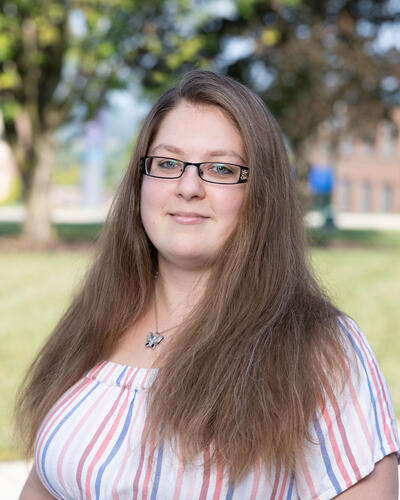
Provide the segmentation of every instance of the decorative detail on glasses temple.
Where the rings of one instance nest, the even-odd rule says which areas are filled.
[[[249,171],[242,168],[240,174],[240,181],[244,181],[248,179],[249,172],[247,172]]]

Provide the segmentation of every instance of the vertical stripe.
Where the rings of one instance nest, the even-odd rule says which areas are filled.
[[[137,499],[139,494],[139,491],[138,486],[141,473],[143,468],[146,443],[142,439],[141,447],[139,463],[135,476],[132,489],[133,489],[133,500]],[[148,424],[148,420],[146,419],[145,425],[143,431],[144,435],[147,430]]]
[[[281,486],[281,491],[278,500],[283,500],[283,496],[285,492],[286,488],[287,481],[288,477],[288,473],[286,469],[284,469],[284,477]]]
[[[356,411],[359,421],[362,430],[366,441],[371,451],[373,450],[373,446],[371,430],[369,429],[367,421],[363,412],[362,411],[354,386],[351,379],[348,382],[349,392],[352,399],[352,403]]]
[[[324,439],[322,431],[319,423],[316,418],[314,421],[314,427],[319,440],[319,444],[324,463],[325,463],[326,470],[331,481],[331,482],[335,489],[337,494],[341,493],[341,489],[332,468],[331,462],[326,448]]]
[[[335,461],[336,464],[347,487],[351,486],[352,482],[347,471],[342,459],[341,450],[339,450],[339,446],[335,436],[335,426],[331,419],[328,408],[326,405],[325,409],[321,408],[323,411],[322,417],[325,421],[328,432],[328,438],[330,442]],[[337,428],[340,425],[339,420],[341,421],[339,411],[335,412],[336,424]],[[333,395],[331,394],[332,401],[331,399],[332,408],[335,410],[333,400],[336,401]],[[348,457],[351,464],[351,459],[355,457],[351,454],[351,457]],[[358,474],[359,472],[357,467]],[[336,409],[337,411],[337,404]]]
[[[374,356],[365,338],[359,329],[350,326],[350,328],[357,337],[360,345],[369,364],[371,372],[375,385],[377,392],[378,400],[380,407],[381,411],[382,423],[387,441],[390,446],[394,446],[394,441],[393,443],[391,432],[388,427],[387,422],[387,415],[391,421],[392,420],[388,402],[386,395],[387,390],[383,381],[381,373]],[[368,360],[366,350],[370,351],[371,362]],[[384,409],[382,399],[382,395],[384,400],[387,414]],[[379,388],[377,382],[375,377],[377,377],[379,382]]]
[[[182,453],[182,443],[180,437],[178,439],[177,451],[178,457],[178,465],[177,474],[174,492],[173,496],[173,500],[179,500],[181,490],[183,481],[183,477],[184,469]]]
[[[358,466],[355,459],[350,445],[347,436],[343,423],[340,410],[336,398],[332,393],[331,398],[332,409],[333,408],[335,412],[336,421],[339,432],[342,439],[343,446],[347,457],[357,481],[359,481],[362,477]],[[350,487],[353,483],[343,463],[341,455],[337,449],[338,456],[335,452],[335,459],[347,487]],[[333,434],[333,428],[329,432],[329,436],[334,439]]]
[[[292,472],[290,482],[287,496],[287,500],[291,500],[294,486],[294,472]]]
[[[233,495],[234,491],[234,486],[232,482],[230,482],[229,485],[226,497],[226,500],[232,500]]]
[[[57,476],[60,483],[65,490],[66,488],[62,470],[64,463],[65,454],[70,447],[73,441],[77,436],[79,432],[84,425],[87,421],[88,417],[93,414],[94,410],[98,407],[103,398],[108,394],[108,389],[112,389],[110,387],[103,391],[104,392],[99,391],[100,394],[95,399],[93,404],[89,408],[82,416],[75,427],[68,432],[69,436],[65,441],[65,443],[61,451],[58,459],[57,468]],[[97,391],[95,394],[97,395]]]
[[[147,494],[153,465],[155,446],[155,432],[154,430],[151,434],[150,438],[149,449],[149,454],[147,462],[147,466],[144,480],[142,488],[142,500],[144,500],[147,498]]]
[[[37,456],[41,455],[43,443],[47,438],[51,429],[57,420],[59,416],[69,408],[80,395],[88,387],[88,383],[86,380],[82,380],[77,386],[71,388],[71,392],[60,401],[60,404],[56,404],[56,406],[50,410],[45,421],[42,426],[38,434],[38,438],[36,446],[36,450]]]
[[[307,462],[303,453],[300,461],[302,473],[304,477],[309,490],[309,495],[307,495],[307,498],[315,498],[318,496],[317,495],[313,481],[308,467]]]
[[[160,480],[162,463],[163,451],[163,446],[162,444],[159,448],[158,453],[156,469],[154,482],[151,496],[151,500],[156,500],[157,496],[157,493],[159,485]]]
[[[276,496],[280,478],[281,472],[281,464],[279,463],[278,462],[277,467],[275,470],[275,476],[274,483],[272,488],[271,499],[275,499],[275,495]]]
[[[104,471],[107,466],[115,456],[117,452],[120,448],[125,437],[126,436],[131,419],[135,397],[135,393],[129,406],[129,410],[122,429],[119,436],[110,453],[106,460],[103,463],[99,469],[97,476],[95,485],[96,493],[96,499],[99,499],[100,495],[100,488],[101,482],[104,472]]]
[[[343,324],[342,328],[352,344],[357,354],[357,355],[361,362],[364,370],[367,382],[369,391],[371,404],[373,409],[375,421],[375,427],[378,437],[380,444],[380,449],[383,456],[385,455],[382,438],[380,430],[377,411],[375,399],[368,374],[368,372],[365,361],[361,353],[360,349],[356,343],[353,337]]]
[[[118,485],[122,475],[125,469],[125,466],[129,459],[129,457],[132,452],[131,446],[132,440],[132,435],[137,429],[138,419],[140,415],[140,410],[145,400],[145,392],[142,392],[139,396],[137,390],[134,390],[135,400],[139,399],[135,413],[133,414],[132,421],[129,432],[127,442],[125,449],[125,453],[119,470],[116,476],[113,486],[112,490],[112,494],[113,500],[117,500],[119,498],[118,493]]]
[[[113,440],[113,437],[118,427],[129,401],[129,393],[127,393],[121,406],[115,418],[111,418],[112,424],[108,432],[102,441],[100,445],[94,455],[88,467],[86,475],[85,488],[86,493],[87,491],[88,500],[91,500],[92,494],[91,481],[94,469],[101,460],[103,454],[107,448]],[[124,392],[120,392],[121,400]]]
[[[215,489],[213,497],[213,500],[220,500],[223,482],[224,466],[219,456],[217,459],[216,470],[216,474]]]
[[[204,500],[207,498],[207,494],[209,486],[210,476],[210,453],[208,448],[204,453],[203,472],[202,484],[199,497],[199,500]]]
[[[66,409],[72,405],[73,403],[89,385],[88,379],[84,377],[64,393],[48,414],[40,430],[41,437],[36,446],[37,454],[38,456],[40,454],[42,445],[48,434],[49,429],[53,426],[58,419],[61,413],[64,413]],[[90,370],[90,373],[94,373],[99,372],[101,367],[105,363],[101,363],[97,368],[97,366]],[[43,429],[47,426],[48,427],[46,431]]]
[[[46,455],[49,447],[53,439],[58,431],[76,410],[89,396],[93,391],[97,388],[98,384],[96,384],[73,408],[67,413],[57,425],[51,433],[44,447],[43,452],[41,458],[41,468],[47,484],[48,484],[52,491],[55,491],[51,485],[45,469],[45,465]]]
[[[251,493],[250,500],[256,500],[260,477],[260,465],[259,460],[256,460],[253,470],[253,485]]]
[[[90,441],[84,450],[80,459],[78,465],[76,473],[76,481],[81,495],[83,496],[82,483],[82,477],[84,465],[89,455],[104,429],[106,425],[109,421],[112,415],[115,411],[118,406],[120,400],[122,396],[122,392],[121,392],[114,403],[111,408],[100,423],[95,433]],[[84,496],[86,496],[90,493],[86,491]]]
[[[125,367],[121,373],[120,374],[117,380],[116,381],[116,385],[119,387],[121,387],[121,381],[124,375],[128,368],[126,365]]]

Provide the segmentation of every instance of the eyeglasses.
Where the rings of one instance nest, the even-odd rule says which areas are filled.
[[[239,165],[222,162],[199,162],[201,163],[186,162],[172,158],[153,156],[141,157],[139,163],[140,171],[145,175],[158,178],[167,179],[176,179],[182,176],[187,166],[191,165],[196,167],[199,177],[203,180],[207,182],[219,184],[235,184],[248,182],[249,168]]]

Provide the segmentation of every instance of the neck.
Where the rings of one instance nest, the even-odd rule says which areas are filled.
[[[159,259],[159,272],[156,284],[156,291],[158,314],[158,321],[160,328],[167,328],[173,324],[183,321],[185,317],[198,302],[201,298],[204,291],[209,272],[202,270],[191,270],[174,267],[166,264]]]

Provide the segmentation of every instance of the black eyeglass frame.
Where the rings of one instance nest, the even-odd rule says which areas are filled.
[[[229,185],[233,185],[247,182],[250,168],[244,166],[232,163],[224,162],[201,162],[197,163],[191,162],[187,162],[174,158],[159,156],[146,156],[140,158],[139,163],[140,172],[145,175],[156,178],[167,179],[177,179],[181,177],[185,171],[186,167],[190,165],[197,167],[197,172],[200,178],[205,182],[216,184]],[[211,163],[216,163],[224,165],[230,165],[235,166],[240,168],[240,175],[238,181],[234,182],[221,182],[208,180],[203,178],[201,174],[200,166],[204,164],[209,164]],[[172,160],[180,162],[183,166],[180,175],[171,177],[165,177],[153,175],[146,172],[146,166],[145,164],[147,159],[153,159],[156,158],[162,158],[168,160]]]

